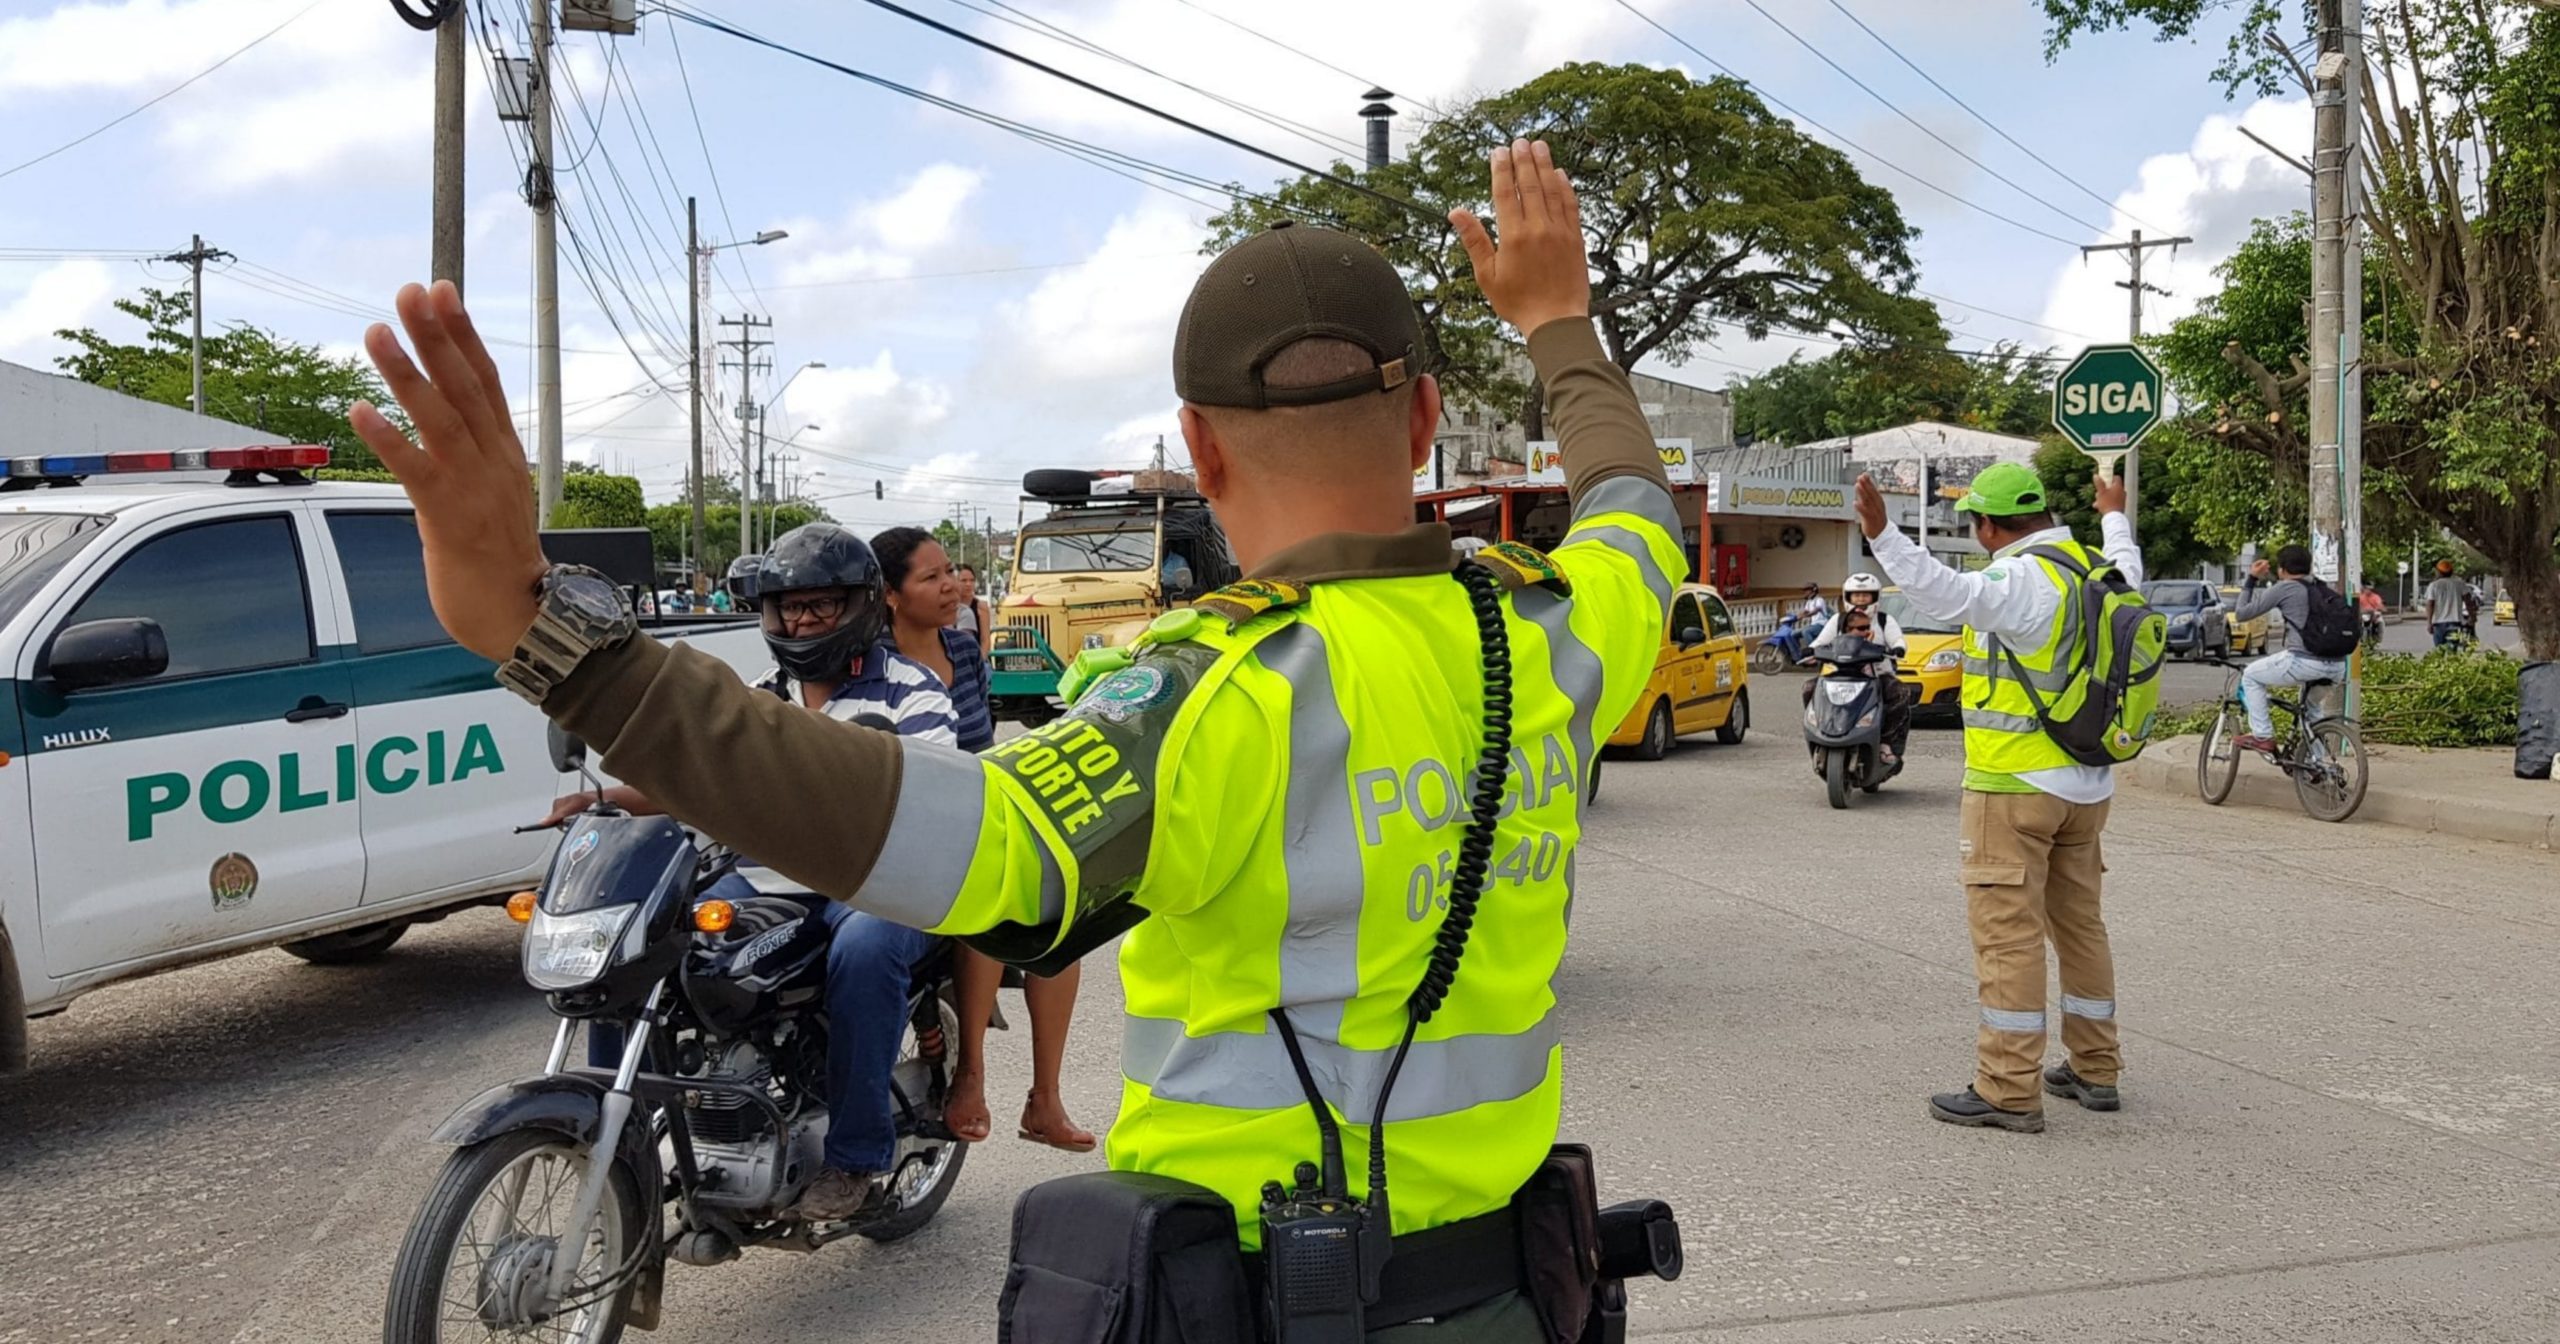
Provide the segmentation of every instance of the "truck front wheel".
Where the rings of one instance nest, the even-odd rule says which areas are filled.
[[[409,925],[404,922],[393,922],[321,935],[283,944],[282,950],[311,964],[328,966],[356,964],[377,959],[402,938]]]

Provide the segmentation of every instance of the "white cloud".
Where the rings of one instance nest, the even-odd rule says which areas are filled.
[[[2234,252],[2257,218],[2283,215],[2309,206],[2309,179],[2240,132],[2243,125],[2277,146],[2308,146],[2312,110],[2299,98],[2264,98],[2235,115],[2220,113],[2205,117],[2187,151],[2151,156],[2141,167],[2138,187],[2117,197],[2113,229],[2123,236],[2143,220],[2153,238],[2162,230],[2195,238],[2194,245],[2145,254],[2144,281],[2170,292],[2144,295],[2144,331],[2156,334],[2220,288],[2212,269]],[[2041,314],[2044,321],[2072,330],[2111,333],[2126,330],[2129,302],[2121,285],[2129,270],[2120,254],[2101,254],[2062,265]]]
[[[1208,258],[1196,254],[1201,227],[1177,206],[1150,202],[1116,220],[1086,264],[1051,274],[1023,299],[1004,308],[1000,338],[1005,364],[1020,374],[1051,383],[1087,385],[1139,379],[1159,397],[1169,376],[1171,342],[1181,307]]]
[[[116,286],[116,274],[105,264],[91,259],[61,262],[38,273],[19,295],[0,309],[0,358],[23,364],[51,369],[51,357],[65,349],[53,332],[89,324],[106,309]]]

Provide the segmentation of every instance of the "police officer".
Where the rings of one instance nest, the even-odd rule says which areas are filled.
[[[2104,476],[2096,484],[2104,552],[2081,545],[2055,517],[2039,476],[2023,464],[1998,462],[1978,475],[1955,508],[1972,516],[1975,539],[1992,558],[1983,570],[1962,573],[1940,563],[1889,522],[1882,494],[1867,475],[1856,483],[1856,514],[1878,561],[1914,611],[1963,625],[1964,661],[1960,692],[1966,760],[1959,851],[1978,977],[1977,1075],[1962,1091],[1933,1095],[1928,1112],[1943,1123],[2041,1133],[2045,1092],[2102,1112],[2119,1109],[2119,1052],[2112,953],[2101,911],[2102,840],[2115,782],[2108,767],[2079,764],[2044,732],[2022,672],[2054,696],[2069,679],[2082,624],[2074,579],[2050,559],[2021,553],[2032,547],[2056,547],[2089,568],[2112,564],[2137,591],[2143,580],[2142,558],[2125,507],[2122,477]],[[2047,1042],[2045,947],[2049,939],[2059,964],[2066,1062],[2038,1074]]]
[[[1173,366],[1190,457],[1249,580],[1164,619],[1148,655],[1087,689],[1068,716],[976,758],[818,719],[746,689],[716,659],[631,635],[628,613],[579,571],[545,566],[528,510],[524,459],[496,373],[451,287],[403,289],[396,304],[423,373],[385,326],[368,332],[367,348],[418,428],[422,451],[366,406],[353,419],[416,501],[432,598],[446,628],[676,816],[851,905],[937,933],[998,932],[1045,947],[1132,903],[1150,914],[1126,935],[1123,1103],[1107,1147],[1111,1165],[1207,1186],[1246,1212],[1314,1148],[1309,1108],[1272,1017],[1282,1007],[1348,1144],[1361,1146],[1448,897],[1486,717],[1479,620],[1443,525],[1413,525],[1409,480],[1432,449],[1441,404],[1414,307],[1395,270],[1365,243],[1318,228],[1283,227],[1240,242],[1206,269],[1181,315]],[[1525,334],[1561,441],[1574,510],[1552,560],[1515,550],[1497,612],[1512,658],[1512,760],[1473,946],[1447,998],[1401,1060],[1384,1129],[1398,1235],[1499,1211],[1546,1158],[1559,1129],[1562,1049],[1551,983],[1563,953],[1581,800],[1599,742],[1641,693],[1686,556],[1659,458],[1630,384],[1595,339],[1578,203],[1544,146],[1521,142],[1494,153],[1492,192],[1501,245],[1466,211],[1451,215],[1493,309]],[[1514,1285],[1412,1325],[1370,1316],[1368,1326],[1476,1342],[1565,1338]]]

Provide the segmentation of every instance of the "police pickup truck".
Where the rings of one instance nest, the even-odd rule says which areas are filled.
[[[88,989],[189,963],[276,944],[309,962],[346,963],[382,954],[409,925],[520,889],[540,874],[554,837],[511,833],[573,785],[551,769],[540,715],[492,680],[492,665],[449,641],[428,605],[417,528],[404,495],[393,485],[311,482],[304,473],[327,462],[327,448],[277,447],[0,459],[0,1072],[23,1066],[24,1018],[59,1011]],[[686,627],[691,642],[749,671],[761,666],[762,641],[750,623]]]

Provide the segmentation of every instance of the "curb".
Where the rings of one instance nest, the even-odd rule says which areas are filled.
[[[2344,825],[2379,824],[2420,832],[2560,851],[2560,790],[2545,782],[2539,787],[2551,796],[2548,802],[2511,804],[2470,799],[2440,800],[2411,791],[2370,784],[2362,806]],[[2118,769],[2119,780],[2146,790],[2197,798],[2195,772],[2200,737],[2179,737],[2156,743],[2129,766]],[[2225,806],[2251,806],[2287,812],[2310,824],[2289,778],[2261,764],[2254,770],[2246,763]]]

